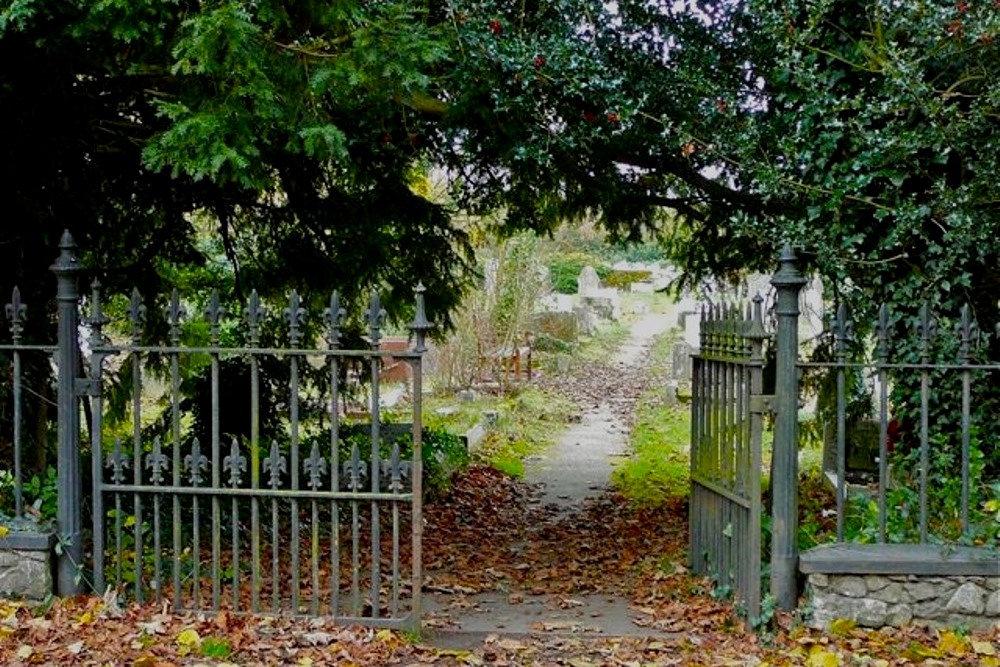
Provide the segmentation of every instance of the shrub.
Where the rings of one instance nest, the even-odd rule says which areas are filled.
[[[557,254],[551,258],[548,265],[550,282],[555,292],[566,294],[575,294],[578,290],[577,280],[583,268],[589,265],[594,267],[598,276],[602,281],[612,273],[611,267],[596,257],[585,253],[574,252]]]

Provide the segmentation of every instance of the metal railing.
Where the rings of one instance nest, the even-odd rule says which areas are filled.
[[[879,543],[957,543],[981,540],[969,515],[984,499],[977,490],[985,483],[981,471],[974,473],[974,460],[989,443],[974,443],[977,424],[974,415],[974,387],[990,387],[1000,369],[1000,364],[982,359],[978,326],[968,305],[947,321],[951,326],[942,326],[925,303],[909,327],[895,322],[889,307],[881,306],[869,345],[874,351],[868,359],[858,358],[866,343],[853,333],[855,328],[843,303],[837,309],[830,327],[834,359],[829,362],[801,362],[800,368],[828,373],[835,377],[834,414],[837,541],[861,540]],[[874,401],[868,417],[877,423],[874,464],[875,474],[870,485],[851,485],[847,468],[849,439],[854,435],[849,422],[849,378],[873,388]],[[878,510],[868,535],[847,535],[848,518],[862,513],[872,501]],[[958,398],[957,419],[933,419],[943,415],[931,398],[943,399],[942,393]],[[947,507],[932,503],[932,489],[944,483],[959,484]],[[892,337],[907,338],[918,348],[909,360],[894,358]],[[890,506],[889,495],[899,491],[913,500],[912,506]],[[944,470],[932,464],[932,456],[947,456],[952,463]],[[935,467],[948,477],[932,483],[931,474]],[[916,414],[903,420],[899,413]]]
[[[342,349],[341,342],[345,311],[336,292],[331,295],[320,325],[313,328],[298,293],[293,291],[283,312],[283,344],[262,344],[265,310],[255,291],[230,319],[215,293],[202,313],[208,344],[188,345],[181,332],[191,303],[172,293],[159,324],[166,326],[165,344],[147,331],[147,309],[138,291],[131,294],[122,323],[110,322],[98,284],[87,297],[88,373],[81,376],[79,268],[71,235],[64,234],[56,263],[59,339],[57,347],[24,345],[20,337],[26,310],[16,289],[6,309],[12,343],[0,346],[11,357],[15,515],[23,517],[22,356],[29,353],[55,354],[58,383],[58,593],[75,593],[87,582],[99,593],[111,585],[139,600],[170,601],[175,609],[320,615],[377,626],[418,628],[420,620],[422,516],[422,361],[429,324],[424,314],[423,287],[417,286],[412,350],[387,352],[379,349],[386,315],[374,293],[365,313],[367,349]],[[389,358],[411,365],[407,427],[383,423],[379,381],[384,361]],[[348,423],[341,410],[347,377],[367,379],[368,411],[364,426]],[[194,428],[185,384],[199,367],[208,379],[209,415],[201,432]],[[84,512],[80,416],[81,399],[89,399],[89,510]],[[223,418],[235,394],[249,402],[247,422],[235,434],[222,431]],[[127,416],[126,424],[112,423],[108,417],[114,391]],[[243,332],[238,344],[223,335],[225,327]],[[158,381],[166,386],[158,395],[149,388]]]

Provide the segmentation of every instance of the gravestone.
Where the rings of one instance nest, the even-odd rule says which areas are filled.
[[[590,266],[585,266],[581,271],[577,280],[578,288],[578,292],[581,297],[587,297],[595,295],[599,292],[601,286],[599,277],[594,267]]]
[[[675,345],[673,350],[672,369],[671,377],[675,379],[686,382],[690,381],[692,372],[692,365],[691,356],[694,352],[694,348],[684,340]]]

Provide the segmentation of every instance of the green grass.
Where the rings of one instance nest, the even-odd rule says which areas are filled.
[[[424,403],[424,421],[427,425],[461,435],[483,420],[484,413],[492,411],[497,413],[497,420],[480,447],[473,454],[473,459],[486,463],[503,472],[516,476],[524,475],[523,460],[554,444],[557,435],[564,429],[570,415],[576,407],[567,399],[533,385],[526,385],[512,390],[502,396],[479,394],[474,401],[463,402],[454,397],[428,397]],[[436,410],[443,407],[453,408],[448,414],[441,414]]]
[[[575,411],[575,406],[568,399],[534,386],[527,386],[515,394],[508,395],[500,402],[498,419],[495,427],[488,435],[477,455],[484,461],[501,471],[517,476],[524,474],[523,460],[553,445],[557,437],[564,429],[570,414]]]
[[[689,468],[690,414],[685,406],[673,407],[667,405],[663,396],[663,388],[646,392],[641,398],[637,406],[636,424],[630,437],[631,456],[616,466],[612,478],[613,485],[631,501],[640,506],[657,506],[674,497],[686,497],[689,492]]]
[[[689,493],[690,443],[690,412],[687,404],[669,405],[664,385],[654,380],[653,385],[641,395],[636,406],[636,420],[630,438],[631,455],[616,466],[612,478],[613,485],[635,504],[642,506],[657,506],[674,497],[686,497]],[[652,369],[662,368],[668,363],[676,340],[676,333],[668,333],[657,338],[652,347],[649,362]]]

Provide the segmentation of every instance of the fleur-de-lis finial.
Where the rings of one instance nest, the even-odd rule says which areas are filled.
[[[146,468],[151,471],[151,479],[154,484],[162,483],[164,479],[163,473],[167,468],[169,464],[169,459],[162,451],[161,441],[159,437],[154,438],[152,451],[146,455]]]
[[[967,363],[969,359],[971,351],[975,346],[978,333],[978,328],[972,313],[971,309],[968,304],[964,304],[961,309],[960,313],[959,330],[960,342],[959,353],[960,363]]]
[[[232,438],[230,454],[223,459],[223,470],[230,473],[230,482],[233,487],[238,487],[241,481],[242,473],[246,471],[247,467],[247,460],[245,456],[241,454],[237,440]]]
[[[381,337],[381,329],[384,324],[386,317],[386,311],[382,308],[379,295],[377,290],[373,290],[372,293],[369,307],[366,311],[366,316],[369,326],[369,336],[371,348],[375,350],[379,349]]]
[[[103,346],[106,342],[103,333],[103,327],[111,320],[103,313],[101,305],[101,285],[98,279],[95,278],[91,284],[91,304],[90,313],[86,321],[91,330],[90,339],[90,346],[93,349]]]
[[[289,342],[292,347],[297,347],[301,339],[301,332],[300,328],[304,322],[306,314],[305,308],[301,307],[299,293],[294,289],[289,296],[289,307],[285,309],[284,314],[289,326],[289,332],[288,336]]]
[[[197,486],[202,482],[204,474],[208,467],[208,461],[207,456],[201,453],[199,438],[194,438],[193,440],[191,453],[185,456],[184,461],[185,468],[189,474],[189,478],[192,485]]]
[[[263,463],[264,471],[270,475],[269,480],[269,484],[272,489],[277,489],[280,485],[281,475],[286,472],[287,468],[286,459],[279,451],[278,445],[276,441],[272,441],[270,451],[270,455],[266,457]]]
[[[834,338],[834,346],[835,352],[838,362],[843,363],[846,358],[848,343],[853,334],[853,322],[849,319],[846,305],[840,302],[832,326],[832,331]]]
[[[131,324],[131,331],[132,341],[134,345],[138,345],[141,338],[143,326],[146,320],[147,308],[142,302],[142,298],[137,288],[133,288],[128,309],[128,319]]]
[[[255,346],[259,343],[260,335],[260,328],[266,313],[265,308],[261,305],[258,292],[254,289],[251,293],[248,302],[246,310],[246,319],[248,326],[249,341],[251,346]]]
[[[221,305],[218,290],[213,290],[208,304],[205,310],[205,316],[210,325],[210,339],[213,346],[217,345],[219,341],[220,325],[226,314],[225,308]]]
[[[111,468],[111,480],[113,484],[122,484],[125,480],[124,470],[130,467],[129,457],[123,452],[120,439],[116,438],[113,450],[108,455],[106,459],[106,467]]]
[[[10,303],[6,305],[6,312],[13,341],[16,345],[20,340],[23,331],[23,326],[26,315],[27,306],[22,303],[19,288],[15,286],[13,289]]]
[[[171,344],[176,347],[180,341],[180,326],[182,321],[187,315],[186,309],[181,304],[178,289],[173,289],[170,300],[165,309],[169,327],[169,333]]]
[[[357,443],[353,443],[352,447],[350,460],[343,462],[343,468],[344,472],[348,477],[347,488],[352,491],[357,491],[361,490],[362,484],[362,479],[366,473],[366,469],[362,464],[360,458],[360,452]]]
[[[340,330],[346,315],[345,309],[341,306],[339,293],[335,289],[331,295],[329,306],[324,310],[325,321],[327,325],[327,341],[331,349],[337,349],[340,344],[340,338],[341,334]]]
[[[389,463],[390,464],[389,475],[389,491],[395,493],[401,493],[404,489],[403,479],[409,477],[409,471],[408,466],[401,461],[399,442],[393,443],[391,457]]]
[[[322,482],[322,476],[326,474],[327,470],[327,464],[324,458],[321,456],[319,446],[317,442],[313,442],[310,455],[307,459],[303,461],[303,468],[309,477],[308,485],[314,490],[318,489]]]

